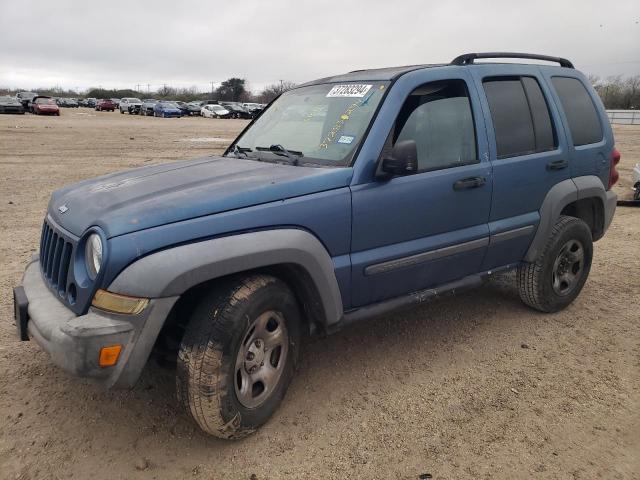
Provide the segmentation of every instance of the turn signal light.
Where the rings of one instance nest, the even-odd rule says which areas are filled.
[[[99,367],[107,367],[114,366],[117,362],[122,348],[121,345],[114,345],[101,348],[99,358]]]
[[[92,306],[105,311],[124,314],[135,315],[139,314],[146,308],[149,303],[149,299],[146,298],[132,297],[124,295],[112,293],[102,289],[99,289],[95,294],[92,302]]]

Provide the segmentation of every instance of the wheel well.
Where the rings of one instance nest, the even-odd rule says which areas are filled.
[[[581,199],[564,206],[561,215],[571,216],[582,220],[589,226],[594,241],[598,240],[604,235],[604,208],[603,203],[599,198],[593,197]]]
[[[213,289],[240,277],[255,274],[265,274],[274,276],[286,283],[293,292],[301,308],[301,317],[305,327],[310,334],[322,328],[326,317],[319,293],[310,275],[304,268],[294,264],[279,264],[276,265],[249,270],[210,280],[194,286],[182,294],[171,310],[156,340],[154,347],[154,353],[157,359],[167,363],[173,364],[192,310],[199,301]]]

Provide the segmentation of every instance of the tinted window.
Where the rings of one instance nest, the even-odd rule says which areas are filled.
[[[555,135],[548,108],[544,96],[536,79],[532,77],[506,77],[497,79],[491,79],[483,82],[491,113],[495,133],[497,149],[497,158],[504,158],[551,150],[556,146]]]
[[[601,126],[596,109],[591,98],[583,84],[578,80],[574,78],[562,77],[553,77],[552,82],[559,97],[566,115],[574,145],[576,146],[594,143],[601,141],[603,137]]]
[[[546,100],[536,79],[532,77],[522,77],[521,80],[525,90],[530,109],[534,130],[536,146],[536,152],[554,150],[557,146],[555,134]]]
[[[470,102],[465,83],[460,80],[426,84],[413,91],[406,100],[396,122],[393,143],[404,140],[415,140],[417,148],[419,171],[425,171],[458,166],[477,162],[475,131]]]

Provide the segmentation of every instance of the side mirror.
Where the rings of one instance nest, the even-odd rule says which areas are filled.
[[[393,176],[413,174],[417,172],[418,168],[417,161],[417,148],[415,140],[403,140],[394,145],[390,155],[382,159],[378,166],[376,173],[376,178],[383,179],[387,179]]]

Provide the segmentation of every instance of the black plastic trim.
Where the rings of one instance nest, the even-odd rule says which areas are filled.
[[[559,63],[561,67],[570,68],[574,68],[572,62],[567,59],[560,57],[526,53],[504,52],[482,52],[478,53],[469,53],[458,56],[451,61],[451,65],[465,66],[466,65],[472,65],[476,59],[483,59],[504,58],[519,59],[540,60]]]
[[[487,246],[489,243],[489,236],[478,239],[450,246],[424,252],[367,266],[364,271],[365,275],[370,275],[379,274],[433,260],[473,250]]]

